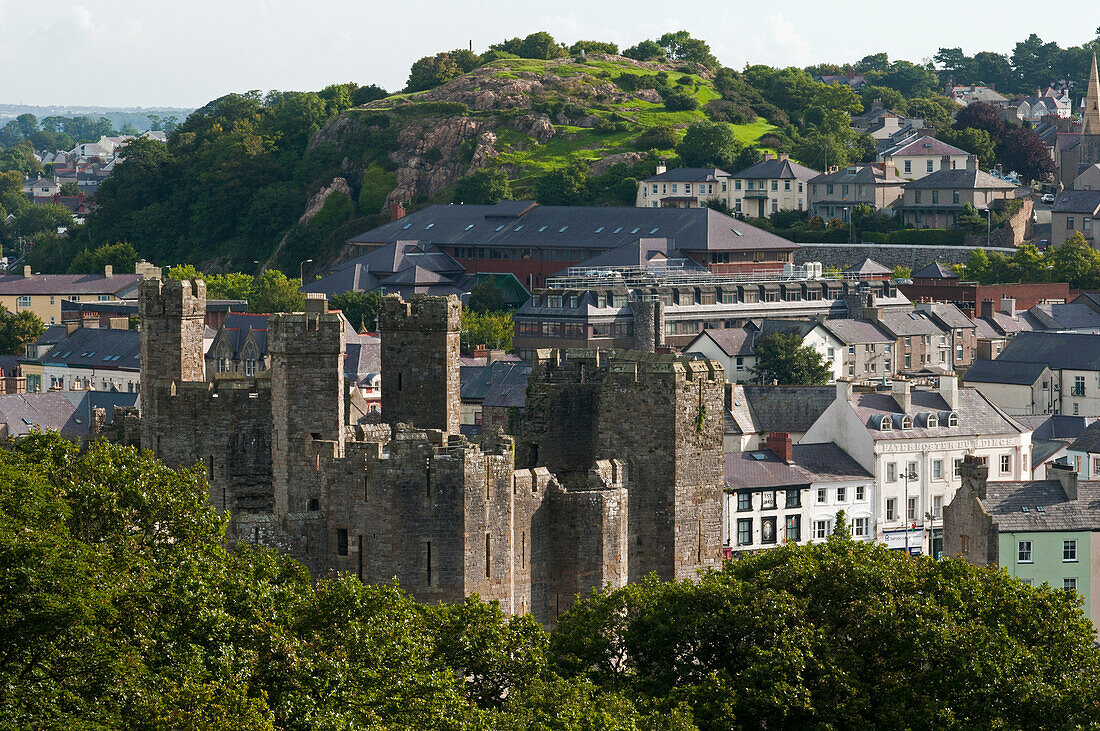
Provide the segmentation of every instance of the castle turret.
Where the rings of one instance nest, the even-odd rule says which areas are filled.
[[[460,425],[459,352],[461,325],[461,305],[456,296],[440,297],[414,295],[408,303],[395,294],[385,298],[379,318],[381,345],[382,419],[391,424],[406,423],[424,429],[437,429],[458,434]]]
[[[158,279],[147,279],[140,282],[139,299],[139,310],[141,326],[141,380],[143,384],[156,382],[204,381],[204,363],[203,342],[206,301],[206,288],[203,280],[171,281],[162,282]]]
[[[319,510],[322,486],[313,465],[312,441],[329,441],[343,444],[344,406],[343,362],[345,343],[344,320],[338,312],[328,312],[324,296],[306,298],[306,312],[275,315],[270,318],[268,326],[269,349],[272,361],[272,467],[276,515]]]

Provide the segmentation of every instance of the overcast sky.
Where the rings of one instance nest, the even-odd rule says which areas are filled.
[[[125,2],[118,0],[0,0],[0,56],[7,71],[0,77],[0,103],[195,107],[230,91],[255,89],[314,90],[335,82],[377,83],[392,91],[404,85],[410,64],[422,56],[470,44],[480,52],[496,41],[545,29],[559,40],[594,39],[616,41],[622,48],[681,27],[708,41],[721,63],[739,69],[748,62],[782,66],[857,60],[866,54],[886,50],[891,57],[918,61],[932,56],[938,48],[960,46],[968,53],[984,50],[1006,51],[1032,31],[1065,47],[1091,40],[1100,21],[1094,2],[1064,0],[1055,6],[1017,0],[934,0],[895,4],[862,0],[793,0],[783,3],[733,1],[575,0],[532,2],[521,0],[204,0]]]

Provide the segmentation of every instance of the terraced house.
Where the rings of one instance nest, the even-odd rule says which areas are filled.
[[[702,208],[707,206],[708,201],[725,201],[730,174],[723,170],[715,168],[678,168],[668,171],[663,163],[657,166],[656,174],[639,183],[636,206],[651,208],[667,207],[680,208]]]
[[[809,208],[808,185],[810,180],[819,176],[819,172],[793,161],[785,154],[764,153],[764,159],[756,164],[732,174],[727,195],[727,205],[735,212],[751,218],[761,218],[780,211],[801,211]]]

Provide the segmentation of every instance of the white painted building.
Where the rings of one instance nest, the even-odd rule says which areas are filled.
[[[959,467],[965,455],[974,455],[989,464],[990,479],[1000,482],[1031,479],[1031,433],[975,389],[959,389],[954,377],[941,377],[939,390],[912,389],[907,381],[895,380],[890,389],[852,392],[847,382],[837,382],[837,397],[803,437],[802,443],[833,441],[875,478],[875,538],[894,548],[938,555],[942,539],[942,507],[950,501],[959,484]]]

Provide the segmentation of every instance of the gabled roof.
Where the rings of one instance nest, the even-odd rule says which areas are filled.
[[[1100,481],[1079,481],[1077,487],[1078,499],[1069,501],[1059,480],[1037,480],[1022,482],[986,482],[986,498],[979,500],[1002,532],[1031,531],[1090,531],[1100,529]],[[1040,506],[1044,507],[1042,511],[1036,509]]]
[[[684,353],[690,353],[698,341],[705,337],[713,341],[724,354],[730,357],[749,356],[753,355],[753,337],[756,329],[745,326],[740,328],[730,328],[706,329],[698,336],[684,349]]]
[[[677,260],[677,264],[689,269],[705,272],[706,268],[689,258],[687,254],[675,248],[675,243],[667,238],[640,238],[599,254],[582,262],[579,267],[607,267],[644,266],[664,260]]]
[[[856,462],[853,458],[835,443],[823,443],[808,444],[800,443],[792,446],[792,461],[813,483],[826,482],[836,482],[860,479],[872,480],[873,476]]]
[[[48,392],[46,393],[8,394],[0,395],[0,423],[6,424],[9,435],[16,436],[28,434],[34,429],[59,431],[63,435],[69,437],[77,437],[89,434],[89,421],[82,417],[77,406],[61,392]]]
[[[881,314],[878,324],[888,332],[896,337],[901,337],[925,335],[942,335],[946,332],[937,324],[916,310],[908,312],[886,311]]]
[[[1029,363],[1003,362],[999,360],[978,360],[973,363],[967,371],[963,380],[967,383],[982,383],[1031,386],[1037,382],[1047,368],[1043,363]]]
[[[818,176],[820,172],[807,167],[788,159],[773,159],[760,161],[730,176],[736,179],[795,179],[808,181]]]
[[[368,335],[359,335],[353,338],[349,338],[345,347],[344,374],[346,379],[357,384],[363,384],[372,375],[381,372],[380,351],[380,337]]]
[[[1028,310],[1027,314],[1034,316],[1047,329],[1065,329],[1100,328],[1100,313],[1083,303],[1067,303],[1063,304],[1038,304]]]
[[[955,169],[945,169],[941,168],[905,185],[906,189],[943,189],[994,190],[1014,190],[1021,186],[1016,184],[997,178],[981,170],[961,168]]]
[[[803,339],[821,323],[815,320],[766,319],[761,322],[760,331],[760,337],[771,335],[780,334],[793,334]]]
[[[968,317],[953,303],[936,302],[926,306],[929,308],[931,316],[940,322],[946,327],[952,329],[968,329],[975,328],[975,323]]]
[[[725,465],[724,469],[725,487],[729,489],[784,489],[788,488],[803,489],[809,487],[810,481],[806,474],[795,467],[782,461],[772,450],[763,449],[747,452],[733,452],[725,454]]]
[[[63,338],[40,359],[44,365],[57,365],[71,367],[135,371],[140,371],[140,334],[135,330],[124,330],[81,327]]]
[[[479,402],[484,400],[489,394],[494,384],[501,384],[518,385],[525,389],[531,368],[528,363],[512,361],[496,361],[485,366],[470,366],[460,367],[460,398],[465,401]]]
[[[1100,190],[1064,190],[1058,193],[1052,211],[1062,213],[1071,213],[1094,214],[1100,209]]]
[[[836,391],[835,386],[789,386],[749,385],[745,384],[743,391],[753,415],[753,420],[760,432],[775,432],[804,433],[808,430],[835,399]]]
[[[1070,444],[1068,448],[1073,451],[1088,453],[1100,453],[1100,421],[1095,421],[1083,430],[1079,436]]]
[[[947,426],[946,415],[953,411],[938,392],[914,388],[911,393],[911,407],[907,415],[913,418],[913,428],[902,430],[900,420],[903,413],[893,395],[887,391],[861,392],[852,394],[851,406],[857,418],[867,428],[873,439],[890,440],[920,438],[952,438],[997,434],[1017,434],[1027,430],[975,389],[963,387],[957,391],[958,402],[954,411],[958,416],[958,427]],[[927,427],[921,415],[937,414],[940,426]],[[891,429],[881,430],[882,417],[890,419]]]
[[[729,173],[723,170],[715,168],[674,168],[647,178],[644,182],[672,181],[677,182],[716,182],[720,179],[730,177]]]
[[[912,140],[908,140],[888,150],[883,154],[889,156],[920,156],[967,155],[971,154],[966,151],[928,135],[924,135]]]
[[[821,325],[845,345],[877,343],[889,343],[894,342],[894,338],[889,335],[869,320],[842,318],[824,320]]]
[[[1052,370],[1068,369],[1073,370],[1093,370],[1100,371],[1100,336],[1081,333],[1019,332],[1007,345],[995,362],[1023,362],[1047,364]]]

